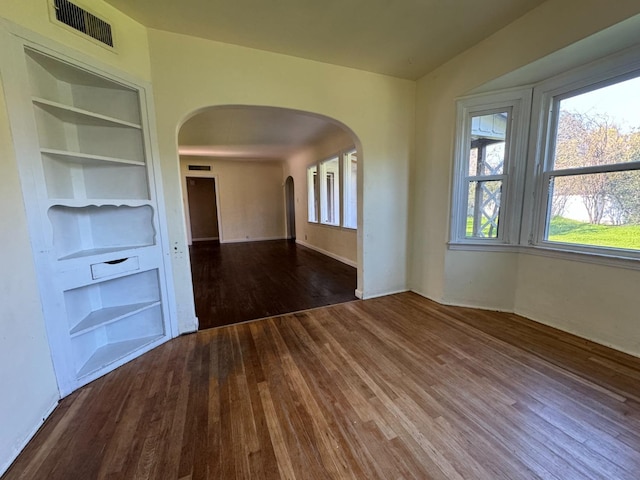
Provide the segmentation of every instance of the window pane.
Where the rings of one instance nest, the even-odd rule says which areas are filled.
[[[501,175],[504,171],[506,134],[508,121],[508,111],[494,114],[475,116],[471,117],[471,142],[469,152],[469,176]]]
[[[588,92],[559,101],[559,108],[554,157],[554,169],[561,169],[614,164],[640,160],[640,95],[640,77]]]
[[[465,236],[468,238],[497,238],[498,233],[501,194],[502,186],[502,181],[470,181],[468,189],[468,197],[467,220]]]
[[[317,166],[307,168],[308,194],[308,222],[318,222],[318,217],[317,213],[318,211],[318,194],[317,196],[318,189],[317,170]]]
[[[344,184],[344,193],[343,197],[344,207],[344,211],[343,226],[349,228],[357,228],[357,155],[356,151],[351,151],[353,152],[346,153],[343,158]]]
[[[581,245],[600,246],[636,250],[640,250],[640,171],[631,171],[603,173],[558,177],[552,178],[550,186],[550,208],[546,239],[550,241]]]
[[[321,223],[332,225],[340,225],[340,183],[339,158],[336,157],[325,161],[320,164],[320,195],[321,217]]]

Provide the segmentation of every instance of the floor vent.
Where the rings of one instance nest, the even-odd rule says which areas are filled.
[[[93,38],[101,43],[113,48],[113,42],[112,29],[110,24],[90,13],[84,9],[67,0],[54,0],[55,17],[57,21],[67,25],[72,28]]]

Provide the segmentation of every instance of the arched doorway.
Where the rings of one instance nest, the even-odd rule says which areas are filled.
[[[292,176],[288,176],[285,183],[285,203],[286,215],[287,237],[290,240],[296,240],[295,215],[295,194],[294,181]]]
[[[356,299],[358,250],[356,188],[361,166],[360,143],[351,130],[339,122],[324,116],[283,108],[233,105],[204,108],[191,115],[180,127],[178,139],[183,189],[187,177],[197,171],[198,175],[215,177],[218,199],[219,243],[206,245],[194,244],[190,249],[194,295],[200,327],[207,328],[333,304]],[[189,211],[185,209],[186,222],[189,226]]]

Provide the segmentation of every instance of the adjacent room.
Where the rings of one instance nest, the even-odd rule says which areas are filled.
[[[250,106],[220,106],[197,111],[181,126],[178,138],[181,172],[196,313],[200,329],[230,324],[355,300],[357,256],[357,140],[347,128],[328,118],[287,109]]]
[[[636,479],[640,468],[640,296],[640,96],[640,4],[635,0],[599,0],[309,1],[24,0],[0,5],[0,386],[0,475],[1,479],[108,479]]]

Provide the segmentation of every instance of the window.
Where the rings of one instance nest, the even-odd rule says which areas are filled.
[[[357,151],[352,149],[331,157],[307,168],[308,194],[308,216],[309,222],[352,229],[357,229]]]
[[[331,225],[340,226],[340,161],[339,157],[335,157],[320,163],[320,179],[321,177],[320,190],[321,223]]]
[[[343,154],[343,161],[344,183],[343,190],[343,226],[347,228],[357,229],[357,152],[354,150]]]
[[[604,261],[600,257],[612,257],[616,263],[640,259],[640,94],[640,56],[637,50],[547,80],[528,90],[512,90],[458,100],[450,248],[482,249],[489,248],[536,248],[561,256],[589,254],[580,258],[590,261]]]
[[[635,77],[559,94],[550,98],[549,146],[544,157],[544,167],[539,184],[544,202],[540,207],[538,233],[540,243],[566,248],[572,246],[633,250],[640,251],[640,97],[640,78]]]
[[[318,180],[317,173],[318,169],[315,165],[308,168],[307,171],[308,211],[308,221],[316,223],[318,222]]]
[[[458,139],[456,147],[456,176],[453,201],[454,213],[452,224],[452,243],[505,243],[518,232],[515,224],[509,216],[509,200],[516,195],[516,187],[522,183],[524,171],[512,174],[514,159],[523,157],[525,142],[516,134],[521,133],[525,123],[527,109],[530,96],[529,92],[524,91],[490,98],[463,100],[458,104]]]

